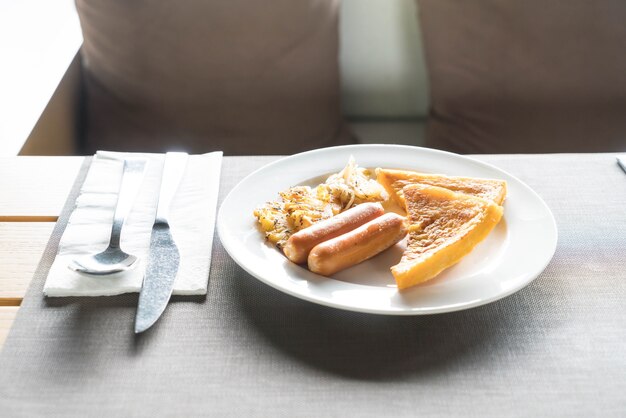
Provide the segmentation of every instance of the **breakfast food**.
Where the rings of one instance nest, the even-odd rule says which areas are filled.
[[[413,171],[376,168],[376,180],[371,178],[371,171],[356,165],[351,157],[346,167],[315,187],[295,186],[279,193],[280,199],[257,208],[254,213],[268,241],[276,245],[291,262],[307,265],[309,271],[328,276],[362,262],[398,243],[408,235],[406,247],[398,264],[390,268],[400,290],[428,281],[463,258],[492,231],[503,215],[503,204],[507,191],[506,182],[501,180],[426,174]],[[392,212],[407,214],[402,216]]]
[[[313,188],[306,186],[296,186],[279,193],[280,199],[273,202],[269,202],[255,210],[254,214],[266,236],[267,240],[281,248],[286,244],[289,237],[296,232],[308,227],[319,221],[330,218],[357,205],[368,202],[380,202],[386,200],[388,196],[384,188],[377,182],[370,178],[370,171],[360,167],[351,158],[345,168],[339,172],[329,176],[325,182]]]
[[[339,236],[348,232],[384,214],[385,211],[380,203],[363,203],[341,213],[331,218],[325,219],[295,233],[289,238],[283,248],[284,254],[294,263],[301,264],[306,262],[311,249],[320,243]]]
[[[330,275],[366,260],[389,248],[401,240],[407,233],[405,218],[393,213],[387,213],[347,233],[319,244],[312,249],[308,257],[308,266],[311,271],[323,275]]]
[[[492,201],[478,197],[456,192],[440,187],[417,184],[404,186],[403,192],[408,218],[408,245],[399,264],[393,266],[391,270],[399,289],[405,289],[433,278],[445,269],[457,263],[488,235],[502,217],[503,208]]]
[[[420,184],[440,187],[465,194],[490,200],[498,205],[502,205],[506,195],[506,182],[501,180],[449,176],[433,174],[426,174],[412,171],[377,168],[376,172],[377,180],[387,191],[400,207],[404,208],[405,204],[403,192],[403,188],[410,184]]]

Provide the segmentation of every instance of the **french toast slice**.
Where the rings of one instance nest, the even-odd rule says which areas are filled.
[[[405,208],[405,200],[403,192],[403,188],[410,184],[420,184],[440,187],[448,189],[452,191],[481,198],[492,201],[498,205],[502,205],[506,195],[506,182],[501,180],[461,177],[456,177],[432,174],[427,174],[411,171],[378,168],[376,171],[377,181],[381,184],[400,207]]]
[[[501,219],[503,212],[502,206],[483,198],[455,192],[445,188],[420,184],[412,184],[403,187],[403,197],[406,203],[408,224],[408,244],[399,264],[393,266],[391,270],[399,289],[405,289],[433,278],[444,270],[458,262],[486,237]]]

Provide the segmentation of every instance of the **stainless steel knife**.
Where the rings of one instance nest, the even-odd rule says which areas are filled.
[[[157,320],[165,309],[171,296],[179,266],[180,256],[177,246],[172,237],[169,224],[169,211],[173,197],[180,184],[188,159],[188,154],[171,152],[166,154],[161,181],[160,191],[155,220],[152,230],[148,259],[142,288],[140,292],[135,324],[135,333],[140,333],[151,327]]]

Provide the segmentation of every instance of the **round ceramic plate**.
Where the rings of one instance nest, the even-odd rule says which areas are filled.
[[[557,231],[554,218],[549,208],[533,190],[516,178],[495,167],[464,156],[430,149],[393,145],[355,145],[321,149],[294,155],[269,164],[249,175],[234,188],[221,205],[217,222],[218,233],[225,248],[236,263],[259,280],[290,295],[316,303],[346,310],[389,315],[415,315],[440,313],[466,309],[498,300],[523,288],[542,272],[554,254],[557,241]],[[508,189],[503,218],[487,238],[457,264],[443,272],[433,280],[399,292],[389,268],[400,260],[405,243],[401,243],[367,261],[330,277],[319,276],[287,260],[279,250],[265,240],[252,211],[263,203],[278,199],[278,192],[296,185],[314,185],[324,180],[326,175],[337,172],[345,166],[351,155],[360,167],[404,169],[457,176],[489,178],[506,180]]]

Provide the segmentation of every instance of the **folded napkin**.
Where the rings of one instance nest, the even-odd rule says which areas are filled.
[[[626,157],[617,157],[617,160],[618,164],[626,174]]]
[[[49,272],[44,288],[45,296],[105,296],[140,291],[142,284],[159,194],[164,154],[117,153],[99,151],[94,157],[66,228],[60,241],[58,252]],[[170,209],[170,222],[171,232],[180,252],[180,265],[172,293],[182,295],[197,295],[206,293],[211,260],[211,255],[222,155],[221,151],[207,154],[190,156],[186,169]],[[123,158],[146,158],[147,162],[142,182],[130,213],[127,217],[121,235],[121,248],[128,253],[139,256],[138,264],[129,271],[105,276],[91,276],[75,272],[67,267],[75,256],[100,252],[107,247],[110,237],[112,223],[123,167]]]

